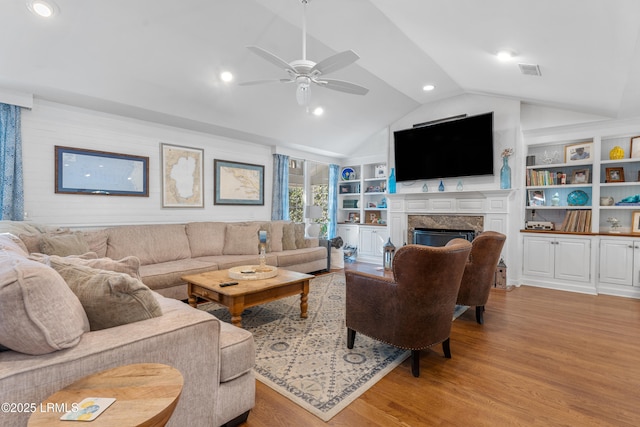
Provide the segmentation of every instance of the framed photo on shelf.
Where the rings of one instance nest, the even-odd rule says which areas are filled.
[[[631,232],[634,233],[640,234],[640,211],[633,211],[632,214],[632,219],[631,224],[632,224],[631,228]]]
[[[545,204],[545,195],[544,190],[528,190],[529,202],[529,206],[544,206]]]
[[[359,221],[359,214],[356,212],[349,212],[348,217],[348,222],[353,223],[358,223]]]
[[[605,182],[609,183],[616,182],[625,182],[624,171],[624,169],[620,167],[617,167],[613,168],[606,168],[605,177]]]
[[[580,169],[578,170],[574,170],[572,174],[572,178],[571,183],[574,184],[584,184],[589,183],[589,176],[590,170],[588,169]]]
[[[380,211],[375,210],[377,211],[367,211],[366,214],[366,223],[371,224],[378,224],[380,219],[381,219],[381,215]]]
[[[593,150],[593,142],[586,142],[584,143],[569,145],[565,147],[565,163],[578,162],[582,162],[591,159],[591,155]]]
[[[631,138],[630,143],[630,158],[640,158],[640,136],[636,136]]]

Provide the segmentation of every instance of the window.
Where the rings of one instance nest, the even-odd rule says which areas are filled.
[[[297,222],[311,222],[321,224],[321,235],[326,234],[326,226],[329,220],[328,213],[328,165],[307,160],[290,158],[289,163],[289,216],[292,221]],[[320,218],[306,219],[304,216],[304,209],[305,205],[313,205],[322,207],[322,214]]]
[[[289,217],[291,221],[299,223],[303,222],[304,218],[304,160],[298,159],[290,158],[289,163]]]

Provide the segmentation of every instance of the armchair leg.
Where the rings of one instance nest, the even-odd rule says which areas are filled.
[[[451,358],[450,343],[450,338],[447,338],[446,340],[442,342],[442,344],[444,355],[445,357],[450,359]]]
[[[354,345],[355,338],[356,334],[356,331],[349,328],[347,328],[347,345],[348,349],[353,349]]]
[[[485,307],[483,306],[476,306],[476,319],[478,324],[483,324],[483,312],[485,311]]]
[[[411,364],[412,374],[415,378],[419,377],[420,369],[419,364],[420,366],[420,350],[412,350],[411,360],[412,362]]]

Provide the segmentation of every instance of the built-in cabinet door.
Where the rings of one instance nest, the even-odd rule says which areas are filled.
[[[575,281],[590,282],[590,239],[555,239],[555,277],[559,279]]]
[[[342,238],[345,246],[359,246],[358,225],[338,225],[337,230],[337,235]]]
[[[386,242],[388,237],[388,233],[385,227],[372,227],[360,226],[360,239],[359,256],[379,259],[382,263],[383,247]]]
[[[600,273],[599,280],[601,282],[619,285],[631,286],[634,279],[634,265],[638,265],[634,259],[640,254],[640,250],[634,250],[634,246],[640,246],[638,243],[632,240],[620,239],[602,239],[600,242]],[[635,277],[636,283],[639,278]]]
[[[525,275],[549,278],[554,278],[554,249],[553,240],[548,238],[530,237],[525,235],[524,240],[524,250],[523,271]]]

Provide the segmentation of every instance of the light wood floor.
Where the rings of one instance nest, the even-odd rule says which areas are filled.
[[[244,427],[305,426],[640,426],[640,300],[599,295],[594,296],[523,286],[509,292],[493,291],[486,307],[484,326],[475,323],[474,310],[469,310],[453,323],[451,337],[452,359],[443,359],[441,345],[421,353],[421,377],[413,378],[408,359],[326,424],[257,380],[256,405]],[[347,268],[369,270],[368,264],[346,264]]]

